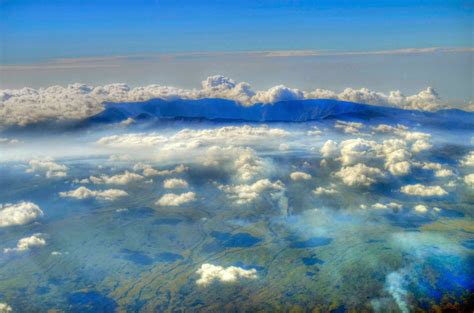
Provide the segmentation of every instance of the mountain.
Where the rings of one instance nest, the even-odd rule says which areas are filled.
[[[403,122],[407,124],[422,124],[426,126],[446,127],[461,129],[474,129],[474,113],[457,110],[443,110],[436,112],[430,112],[400,109],[391,107],[377,106],[343,101],[318,99],[307,100],[284,101],[271,104],[257,104],[250,106],[244,106],[234,101],[222,99],[172,100],[153,99],[145,102],[115,103],[104,103],[104,111],[86,120],[86,124],[118,123],[129,118],[136,120],[162,120],[185,119],[195,119],[215,121],[270,122],[301,122],[330,119],[382,122],[392,124]]]

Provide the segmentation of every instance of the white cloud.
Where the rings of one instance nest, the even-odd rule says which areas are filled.
[[[338,147],[336,142],[332,140],[327,140],[323,145],[320,151],[323,157],[326,158],[330,158],[336,156],[338,152]]]
[[[186,188],[188,187],[188,183],[184,180],[182,179],[172,178],[170,179],[166,179],[163,183],[163,187],[167,189],[180,188]]]
[[[0,205],[0,227],[4,227],[16,225],[23,225],[31,222],[35,220],[44,215],[43,211],[39,207],[39,206],[31,202],[22,202],[15,204],[10,204]]]
[[[294,181],[303,180],[309,180],[313,177],[311,175],[303,172],[293,172],[290,174],[290,178]]]
[[[31,248],[35,248],[40,247],[46,245],[46,240],[44,239],[42,234],[35,234],[31,236],[23,238],[19,240],[16,247],[14,248],[5,248],[3,253],[21,252],[25,252],[31,249]]]
[[[91,190],[82,186],[74,190],[66,192],[61,192],[58,194],[62,197],[69,197],[79,199],[95,198],[101,200],[106,200],[111,201],[128,195],[128,193],[122,190],[117,189],[97,190]]]
[[[387,209],[398,210],[402,209],[403,206],[402,205],[395,202],[389,202],[391,203],[384,204],[380,203],[376,203],[372,205],[372,208],[377,209]]]
[[[157,205],[164,206],[179,206],[196,200],[196,196],[194,192],[185,192],[187,193],[175,194],[171,193],[165,194],[157,201],[156,202]]]
[[[5,303],[0,303],[0,313],[4,313],[13,312],[13,310],[11,306]]]
[[[331,185],[331,187],[329,188],[322,187],[318,187],[312,192],[316,195],[330,195],[338,193],[337,189],[335,189],[335,185]]]
[[[301,90],[289,88],[283,85],[279,85],[271,88],[266,91],[258,91],[254,97],[252,98],[252,102],[257,103],[272,103],[276,102],[283,101],[299,100],[304,98],[304,94]]]
[[[401,187],[400,191],[403,193],[410,195],[427,197],[434,196],[443,196],[449,194],[442,187],[438,186],[427,186],[420,184],[414,184],[412,185],[406,185],[402,187]]]
[[[205,263],[198,269],[196,273],[200,276],[196,283],[202,286],[206,286],[216,281],[224,283],[233,283],[238,281],[242,279],[257,279],[257,273],[256,269],[244,269],[240,267],[234,266],[224,267],[211,264]]]
[[[460,162],[461,165],[467,167],[474,167],[474,151],[471,151],[470,153],[463,158]]]
[[[177,166],[173,169],[161,170],[157,170],[152,167],[148,164],[138,163],[133,166],[133,171],[138,171],[142,170],[143,172],[143,176],[147,177],[158,176],[163,176],[182,173],[188,170],[188,168],[182,164],[181,164]]]
[[[47,178],[58,177],[63,177],[67,176],[68,167],[64,165],[59,164],[55,162],[51,159],[42,160],[38,160],[34,159],[29,161],[29,168],[25,172],[32,173],[37,173],[37,172],[45,174]]]
[[[432,146],[428,141],[424,140],[416,140],[412,145],[411,149],[413,153],[418,153],[422,151],[430,149]]]
[[[239,204],[244,204],[249,203],[259,198],[261,194],[265,192],[269,192],[275,199],[280,199],[282,196],[282,192],[284,192],[285,188],[284,184],[280,181],[271,182],[269,179],[261,179],[254,183],[249,185],[242,184],[240,185],[222,185],[218,187],[226,193],[227,193],[230,199],[235,200]]]
[[[113,176],[101,175],[100,177],[92,176],[89,179],[92,183],[97,184],[106,184],[125,185],[130,184],[128,183],[139,181],[143,179],[144,177],[138,174],[127,171],[126,171],[122,174],[115,175]]]
[[[435,176],[438,177],[449,177],[454,175],[454,172],[450,169],[440,169],[435,172]]]
[[[339,145],[341,157],[340,158],[343,165],[350,165],[358,163],[370,161],[379,157],[378,151],[379,145],[375,141],[371,141],[359,138],[342,141]]]
[[[472,188],[474,188],[474,173],[470,174],[469,174],[465,176],[464,177],[464,181],[466,185]]]
[[[133,133],[129,134],[119,135],[114,135],[101,138],[97,141],[98,144],[107,146],[115,148],[120,148],[143,147],[150,147],[159,145],[165,143],[167,140],[167,138],[156,133]]]
[[[414,208],[415,211],[419,213],[426,213],[428,211],[428,207],[424,206],[426,205],[418,204],[420,205],[416,205]]]
[[[350,122],[340,121],[336,121],[335,125],[333,126],[337,129],[339,129],[343,130],[344,133],[355,134],[359,134],[361,129],[364,128],[364,124],[356,122]]]
[[[343,183],[349,186],[369,186],[377,182],[377,178],[384,176],[384,175],[380,169],[368,166],[362,163],[360,163],[353,166],[342,167],[339,171],[334,174],[337,177],[341,179]]]

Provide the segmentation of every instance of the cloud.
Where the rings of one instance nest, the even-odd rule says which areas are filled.
[[[290,178],[294,181],[303,180],[309,180],[313,177],[311,175],[303,172],[293,172],[290,174]]]
[[[133,166],[133,170],[136,171],[142,170],[143,172],[143,176],[147,177],[158,176],[163,176],[182,173],[188,170],[188,168],[182,164],[181,164],[177,166],[173,169],[163,170],[157,170],[152,167],[148,164],[138,163]]]
[[[38,172],[40,173],[44,173],[47,178],[58,177],[63,177],[67,176],[67,172],[68,168],[67,166],[56,163],[51,159],[42,160],[38,160],[34,159],[29,161],[29,168],[25,171],[28,173],[34,173]]]
[[[4,313],[13,312],[13,310],[11,306],[5,303],[0,303],[0,313]]]
[[[6,248],[4,249],[4,253],[20,252],[25,252],[31,249],[31,248],[35,248],[40,247],[46,245],[46,240],[44,239],[42,234],[34,234],[34,235],[20,239],[17,244],[15,248]]]
[[[341,179],[343,183],[349,186],[369,186],[377,182],[377,178],[385,176],[380,169],[368,166],[362,163],[360,163],[353,166],[342,167],[339,171],[334,174],[337,177]]]
[[[112,176],[102,175],[100,177],[92,176],[89,178],[92,183],[97,184],[106,184],[125,185],[130,184],[128,183],[139,181],[143,179],[144,177],[138,174],[127,171],[126,171],[122,174]]]
[[[0,227],[6,227],[16,225],[23,225],[31,222],[45,215],[38,205],[31,202],[21,202],[16,204],[10,204],[0,205]]]
[[[101,86],[90,86],[76,83],[66,86],[55,86],[37,89],[28,88],[0,90],[0,125],[24,125],[51,120],[67,121],[83,119],[94,115],[102,111],[104,102],[135,102],[158,98],[168,100],[179,99],[223,98],[237,101],[245,105],[251,105],[255,103],[271,103],[282,101],[305,99],[334,99],[378,105],[394,106],[404,109],[410,109],[434,111],[448,106],[441,101],[437,93],[430,87],[412,96],[405,96],[399,91],[392,91],[388,94],[372,91],[366,88],[357,89],[347,88],[340,93],[321,89],[305,92],[295,88],[290,88],[283,85],[278,85],[262,91],[253,91],[251,86],[244,82],[236,82],[230,78],[220,75],[209,77],[203,81],[201,89],[182,89],[168,86],[152,85],[132,88],[125,84],[118,83]]]
[[[403,206],[401,204],[394,202],[389,202],[391,203],[384,204],[380,203],[376,203],[372,205],[372,208],[377,209],[387,209],[398,210],[402,209]]]
[[[164,206],[179,206],[196,200],[196,194],[193,192],[188,192],[184,193],[178,194],[169,193],[165,194],[157,201],[156,202],[157,205]]]
[[[421,213],[425,213],[429,210],[428,209],[425,205],[419,204],[415,206],[414,209],[416,212]]]
[[[321,149],[320,150],[321,153],[324,158],[331,158],[337,155],[338,151],[338,147],[336,142],[332,140],[327,140],[323,145]]]
[[[402,313],[408,313],[410,312],[408,304],[408,296],[407,285],[408,283],[405,278],[403,272],[393,272],[386,276],[385,289],[393,298],[397,304],[399,308]]]
[[[335,125],[333,126],[337,129],[339,129],[343,130],[344,133],[355,134],[359,134],[360,130],[365,127],[363,123],[354,122],[336,121]]]
[[[461,166],[468,167],[474,167],[474,151],[471,151],[470,153],[463,158],[460,162]]]
[[[262,179],[252,184],[247,185],[243,184],[239,185],[222,185],[218,187],[226,193],[227,193],[230,199],[235,200],[239,204],[245,204],[250,203],[254,201],[259,198],[261,194],[265,192],[269,192],[275,199],[280,198],[285,190],[284,184],[280,181],[271,182],[269,179]]]
[[[420,184],[414,184],[412,185],[406,185],[402,187],[401,187],[400,191],[405,194],[409,195],[426,197],[437,196],[443,196],[449,194],[442,187],[438,186],[427,186]]]
[[[470,174],[469,174],[465,176],[464,177],[464,181],[466,185],[472,188],[474,188],[474,173]]]
[[[318,187],[312,192],[316,195],[330,195],[338,193],[337,189],[335,189],[335,185],[333,185],[329,188],[322,187]]]
[[[249,280],[257,279],[257,273],[256,269],[245,269],[240,267],[234,266],[224,267],[206,263],[201,265],[201,267],[195,272],[200,276],[196,283],[201,286],[207,286],[216,281],[223,283],[234,283],[240,280],[245,279],[251,279]]]
[[[143,147],[149,147],[156,146],[163,143],[167,141],[167,138],[156,133],[133,133],[129,134],[119,135],[114,135],[101,138],[97,141],[98,144],[107,146],[115,148],[120,148]]]
[[[188,183],[185,180],[181,179],[171,178],[173,179],[166,179],[163,184],[163,187],[167,189],[182,188],[186,188],[188,187]]]
[[[66,192],[61,192],[58,194],[62,197],[67,197],[79,199],[95,198],[101,200],[105,200],[112,201],[125,196],[128,196],[128,193],[122,190],[117,189],[97,190],[91,190],[82,186],[74,190]]]
[[[298,100],[304,99],[304,94],[301,90],[289,88],[283,85],[279,85],[271,88],[266,91],[258,91],[252,99],[253,103],[273,103],[281,101],[285,101]]]
[[[378,152],[379,146],[375,141],[371,141],[359,138],[342,141],[339,145],[342,165],[352,165],[358,163],[370,161],[380,157]]]

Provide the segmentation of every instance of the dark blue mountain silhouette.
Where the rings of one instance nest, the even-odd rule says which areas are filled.
[[[221,99],[175,100],[152,99],[144,102],[122,103],[104,103],[104,111],[84,121],[87,125],[99,123],[117,123],[130,118],[137,120],[158,120],[193,119],[217,121],[270,122],[302,122],[327,119],[356,120],[368,121],[372,120],[391,124],[400,122],[455,128],[474,128],[474,113],[454,109],[431,112],[408,110],[390,107],[378,106],[333,100],[306,100],[284,101],[271,104],[257,104],[250,106],[244,106],[234,101]]]

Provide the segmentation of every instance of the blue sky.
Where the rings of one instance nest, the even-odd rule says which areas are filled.
[[[424,1],[419,0],[407,1],[351,1],[333,0],[329,1],[283,0],[249,1],[228,1],[136,0],[132,1],[84,0],[2,0],[0,4],[0,16],[1,64],[8,64],[37,62],[59,58],[124,55],[170,52],[217,51],[300,50],[361,51],[417,47],[472,47],[472,39],[473,1],[440,0]]]

